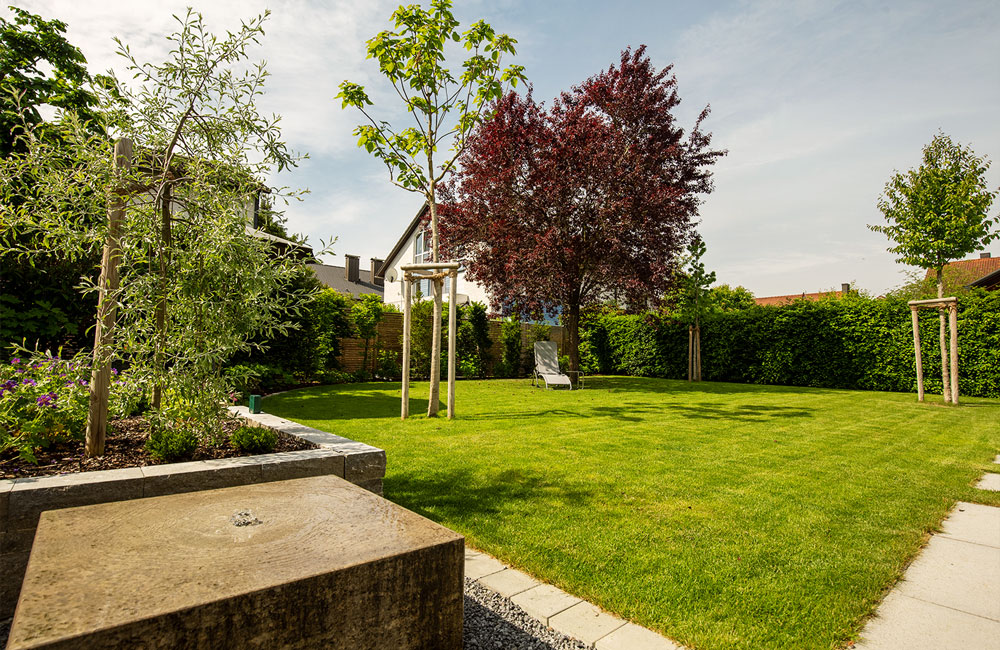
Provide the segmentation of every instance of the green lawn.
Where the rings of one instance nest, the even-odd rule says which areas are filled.
[[[1000,505],[1000,496],[970,487],[989,468],[1000,444],[1000,401],[967,399],[959,407],[945,407],[935,395],[919,405],[913,395],[611,377],[591,379],[587,390],[568,393],[533,389],[527,380],[468,381],[457,384],[457,419],[426,419],[426,383],[414,386],[410,421],[399,421],[399,384],[353,384],[294,391],[265,399],[263,410],[385,449],[389,460],[384,493],[390,499],[466,535],[469,544],[634,622],[656,629],[693,649],[750,648],[832,648],[850,641],[957,499]]]

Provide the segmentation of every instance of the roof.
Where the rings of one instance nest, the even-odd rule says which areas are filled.
[[[306,244],[302,244],[279,237],[247,225],[245,228],[246,233],[250,236],[272,242],[283,252],[288,251],[294,251],[295,256],[300,259],[312,259],[314,255],[313,249]]]
[[[980,257],[975,259],[963,260],[949,263],[943,267],[943,278],[945,285],[956,286],[963,286],[973,284],[1000,269],[1000,257]],[[928,269],[925,275],[925,279],[936,280],[936,270]],[[974,286],[983,286],[977,284]]]
[[[991,290],[1000,290],[1000,269],[981,277],[969,284],[972,286],[979,287]]]
[[[817,301],[826,298],[839,298],[844,295],[844,291],[828,291],[826,292],[820,292],[793,294],[764,297],[758,297],[754,299],[757,305],[768,306],[783,305],[798,300]]]
[[[359,269],[359,282],[349,282],[346,277],[345,266],[335,266],[316,263],[306,264],[316,275],[318,280],[324,285],[344,294],[349,294],[356,298],[364,294],[376,294],[380,296],[384,295],[384,288],[371,282],[371,271],[364,269]]]
[[[383,264],[376,273],[376,277],[384,277],[386,271],[393,266],[393,262],[406,245],[410,237],[420,224],[429,209],[429,205],[426,201],[421,206],[414,217],[411,221],[394,247],[386,258]]]

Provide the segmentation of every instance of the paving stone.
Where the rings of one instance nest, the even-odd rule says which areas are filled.
[[[595,642],[595,650],[682,650],[681,646],[658,634],[645,628],[631,623],[627,624],[617,629]]]
[[[894,591],[882,603],[875,618],[871,620],[862,635],[862,641],[855,646],[858,650],[973,650],[1000,650],[1000,623],[943,606],[910,597]]]
[[[551,617],[583,601],[548,584],[542,584],[514,596],[510,599],[527,613],[548,625]]]
[[[626,625],[625,621],[609,614],[588,602],[583,601],[549,618],[549,626],[558,631],[581,641],[589,645],[619,628]]]
[[[262,455],[257,457],[261,461],[262,481],[285,480],[324,475],[344,476],[344,457],[335,451],[324,449],[309,449],[297,451]]]
[[[994,620],[1000,622],[1000,549],[935,535],[904,575],[904,579],[898,586],[898,591],[904,595]]]
[[[1000,548],[1000,508],[971,503],[959,502],[953,512],[943,523],[941,535],[948,538]]]
[[[1000,491],[1000,474],[997,473],[987,472],[976,486],[979,489],[994,491]]]
[[[484,576],[502,571],[507,567],[504,564],[493,558],[485,554],[481,554],[476,556],[470,557],[466,556],[465,563],[465,577],[475,580],[477,580]]]
[[[478,580],[480,584],[501,595],[506,597],[510,597],[517,594],[542,584],[530,576],[522,572],[515,569],[509,568],[499,572],[484,576]]]

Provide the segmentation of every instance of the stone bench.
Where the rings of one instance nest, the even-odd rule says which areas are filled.
[[[9,640],[8,650],[44,648],[332,648],[354,649],[461,648],[463,617],[463,537],[336,476],[321,476],[63,509],[41,514]]]

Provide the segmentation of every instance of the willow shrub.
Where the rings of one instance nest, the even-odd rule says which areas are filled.
[[[781,306],[758,306],[710,315],[702,326],[703,379],[713,381],[905,392],[917,390],[910,312],[905,300],[897,298],[872,299],[859,295],[812,302],[801,300]],[[680,323],[654,314],[631,315],[600,314],[584,321],[580,354],[589,372],[684,379],[687,375],[687,327]],[[1000,398],[1000,292],[976,291],[958,301],[960,395]],[[941,361],[938,343],[938,320],[934,311],[922,311],[921,334],[925,388],[929,393],[941,392]]]

